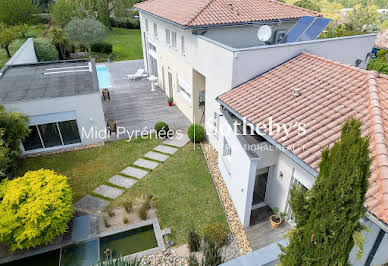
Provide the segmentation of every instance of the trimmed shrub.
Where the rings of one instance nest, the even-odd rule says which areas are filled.
[[[224,224],[219,222],[214,222],[216,223],[207,224],[204,229],[204,239],[209,242],[213,242],[219,246],[223,246],[227,243],[229,230],[227,228]]]
[[[199,236],[195,231],[194,229],[191,229],[188,234],[188,243],[190,252],[199,251],[200,247],[200,242],[201,240]]]
[[[218,245],[211,241],[209,241],[206,246],[204,250],[204,252],[202,260],[202,265],[210,266],[214,266],[222,264],[223,262],[220,250]]]
[[[113,50],[112,48],[112,44],[108,43],[99,42],[91,45],[91,51],[93,52],[100,53],[111,54]]]
[[[168,131],[169,131],[169,127],[167,123],[163,122],[157,122],[154,127],[154,128],[157,132],[162,137],[166,136]],[[163,133],[165,134],[162,134],[162,132],[160,134],[160,131],[164,131]]]
[[[38,38],[34,39],[34,46],[36,54],[37,57],[39,62],[50,61],[54,61],[58,60],[59,56],[56,47],[52,44],[50,40],[46,38]]]
[[[37,171],[29,171],[22,177],[11,180],[5,179],[0,184],[0,241],[10,245],[11,250],[31,248],[43,244],[49,244],[53,239],[67,230],[69,222],[73,214],[72,195],[72,191],[68,183],[67,177],[58,174],[51,170],[42,169]]]
[[[140,24],[139,19],[135,18],[111,18],[111,23],[112,27],[122,28],[131,29],[140,29]]]
[[[188,129],[188,136],[193,143],[194,141],[198,143],[203,141],[205,137],[205,131],[203,127],[201,125],[197,124],[192,124]]]
[[[123,223],[126,224],[129,222],[128,218],[127,217],[123,217]]]

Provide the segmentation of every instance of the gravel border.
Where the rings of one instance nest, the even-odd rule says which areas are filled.
[[[240,254],[243,255],[253,252],[249,242],[239,218],[235,209],[233,203],[226,186],[221,175],[219,171],[218,164],[218,152],[208,143],[201,143],[202,150],[208,165],[208,167],[212,177],[225,212],[230,229],[239,248]]]

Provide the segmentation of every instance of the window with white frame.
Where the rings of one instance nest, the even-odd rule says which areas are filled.
[[[170,31],[169,29],[165,29],[166,41],[167,45],[170,45],[171,43],[171,37],[170,34],[171,36]]]
[[[185,54],[185,41],[184,43],[185,39],[184,41],[184,36],[181,36],[181,53],[184,54]]]
[[[145,19],[145,27],[147,33],[149,30],[149,28],[148,19]]]
[[[175,32],[171,32],[171,36],[172,44],[171,44],[173,48],[176,48],[177,46],[177,33]]]
[[[191,104],[192,101],[191,96],[192,90],[190,85],[184,80],[179,76],[178,77],[178,90],[177,90],[179,95],[190,104]]]
[[[71,120],[67,121],[63,121],[30,126],[30,134],[25,139],[22,143],[25,151],[30,151],[34,150],[52,148],[50,147],[64,146],[74,144],[81,143],[80,137],[76,120]]]
[[[232,151],[230,146],[226,139],[227,138],[224,138],[223,145],[222,158],[225,166],[228,172],[230,173],[231,165],[231,161]]]
[[[154,36],[157,40],[158,36],[158,31],[157,24],[155,23],[153,23],[154,31]]]

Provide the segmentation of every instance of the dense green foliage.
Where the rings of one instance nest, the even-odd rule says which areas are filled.
[[[11,180],[5,179],[0,184],[0,241],[11,246],[11,250],[31,248],[41,244],[48,244],[56,237],[66,231],[69,222],[73,214],[72,199],[72,193],[65,176],[59,175],[51,170],[40,169],[42,170],[28,172],[22,177]]]
[[[2,105],[0,108],[0,169],[0,178],[5,176],[5,174],[12,172],[16,169],[17,160],[19,157],[21,152],[20,147],[20,141],[24,139],[29,133],[28,124],[28,117],[17,112],[7,112]]]
[[[18,38],[17,33],[13,28],[4,26],[5,25],[0,25],[0,46],[5,49],[7,55],[10,59],[11,55],[9,49],[9,45],[15,40]]]
[[[367,67],[367,70],[375,70],[379,72],[379,73],[388,74],[388,64],[386,56],[386,54],[382,54],[375,59],[371,59]]]
[[[81,45],[89,49],[91,45],[100,41],[104,39],[106,35],[105,28],[103,24],[97,20],[91,18],[87,18],[81,19],[76,18],[71,20],[65,28],[69,41],[75,44]]]
[[[111,18],[111,23],[112,27],[124,28],[131,29],[140,29],[140,24],[139,19],[133,18]]]
[[[204,233],[203,231],[204,238],[206,241],[216,243],[219,247],[223,246],[227,243],[228,239],[229,230],[228,229],[224,224],[217,222],[213,223],[211,223],[206,225],[204,228]]]
[[[188,238],[187,240],[190,252],[194,252],[199,251],[200,247],[201,238],[200,237],[196,232],[194,229],[191,229],[188,234]]]
[[[294,5],[300,7],[311,10],[319,12],[321,11],[319,5],[315,3],[310,0],[299,0],[295,2]]]
[[[351,25],[355,29],[353,30],[361,31],[366,30],[365,25],[379,25],[380,23],[380,15],[377,11],[377,7],[375,6],[368,6],[356,5],[353,9],[347,16],[347,23]]]
[[[49,8],[50,13],[52,21],[55,25],[60,25],[58,26],[64,27],[74,18],[78,18],[80,17],[79,6],[75,1],[71,0],[57,0],[51,4]]]
[[[91,45],[91,51],[94,52],[109,54],[112,53],[112,44],[103,42],[99,42]]]
[[[55,46],[51,43],[49,39],[45,38],[36,38],[38,39],[34,39],[34,46],[37,57],[39,62],[52,61],[58,60],[59,58],[58,52]]]
[[[65,59],[65,52],[64,48],[67,43],[67,36],[65,31],[60,27],[55,26],[51,26],[48,32],[48,36],[52,42],[56,47],[58,51],[61,60]]]
[[[192,142],[194,142],[198,143],[203,141],[205,137],[205,131],[203,127],[201,125],[197,124],[193,124],[189,126],[188,131],[188,136]]]
[[[14,25],[26,23],[29,24],[35,22],[36,18],[35,14],[39,14],[40,10],[37,4],[35,4],[33,0],[0,0],[0,22],[4,23],[8,25]]]
[[[331,150],[325,149],[322,153],[322,159],[319,166],[320,170],[315,183],[311,190],[307,191],[294,186],[291,191],[290,204],[297,222],[296,228],[289,233],[289,246],[281,247],[283,254],[279,255],[281,265],[348,265],[348,255],[355,244],[360,254],[362,250],[363,238],[360,232],[365,229],[360,223],[360,219],[364,214],[365,210],[363,205],[370,175],[371,158],[369,158],[369,139],[360,137],[360,130],[361,122],[353,119],[346,122],[343,127],[340,141],[335,143]]]

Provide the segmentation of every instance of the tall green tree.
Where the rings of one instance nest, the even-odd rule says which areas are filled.
[[[49,9],[51,17],[52,20],[55,25],[58,25],[63,28],[74,18],[81,18],[81,16],[79,6],[76,1],[70,0],[56,0],[55,2],[50,5]]]
[[[5,49],[7,55],[10,59],[11,55],[9,49],[9,45],[15,40],[16,40],[18,36],[17,33],[12,27],[0,26],[0,46]]]
[[[63,46],[64,46],[67,39],[67,37],[66,33],[62,28],[54,26],[51,26],[49,30],[48,35],[51,40],[56,46],[60,56],[60,59],[65,59],[64,51]]]
[[[107,26],[110,31],[112,31],[112,28],[110,18],[114,13],[115,17],[120,17],[124,16],[126,9],[130,7],[130,2],[127,0],[98,0],[97,6],[98,10],[97,11],[99,20]]]
[[[104,39],[106,34],[104,25],[97,20],[90,18],[86,18],[84,19],[73,19],[65,28],[69,41],[73,43],[73,44],[77,44],[87,48],[89,52],[91,45],[100,41]]]
[[[36,21],[36,15],[40,13],[40,10],[38,4],[31,0],[0,0],[0,22],[4,23],[8,25],[14,25],[26,23],[30,24]]]
[[[355,30],[360,31],[364,31],[369,26],[377,25],[376,26],[380,25],[380,16],[378,12],[377,11],[377,6],[371,5],[373,6],[370,6],[356,5],[353,9],[347,16],[347,23],[351,25],[354,29]]]
[[[351,119],[344,124],[340,141],[335,143],[331,150],[325,149],[322,153],[322,159],[319,166],[320,170],[314,186],[307,192],[300,188],[294,187],[291,191],[290,204],[297,222],[296,228],[289,235],[289,245],[281,248],[283,253],[279,256],[281,265],[348,265],[348,259],[351,249],[356,245],[359,251],[358,255],[362,254],[363,238],[361,231],[367,229],[359,222],[365,211],[363,205],[370,175],[371,158],[369,156],[369,139],[361,137],[360,132],[361,123],[357,120]]]
[[[321,11],[319,5],[310,0],[299,0],[295,2],[294,5],[300,7],[311,10],[319,12]]]

